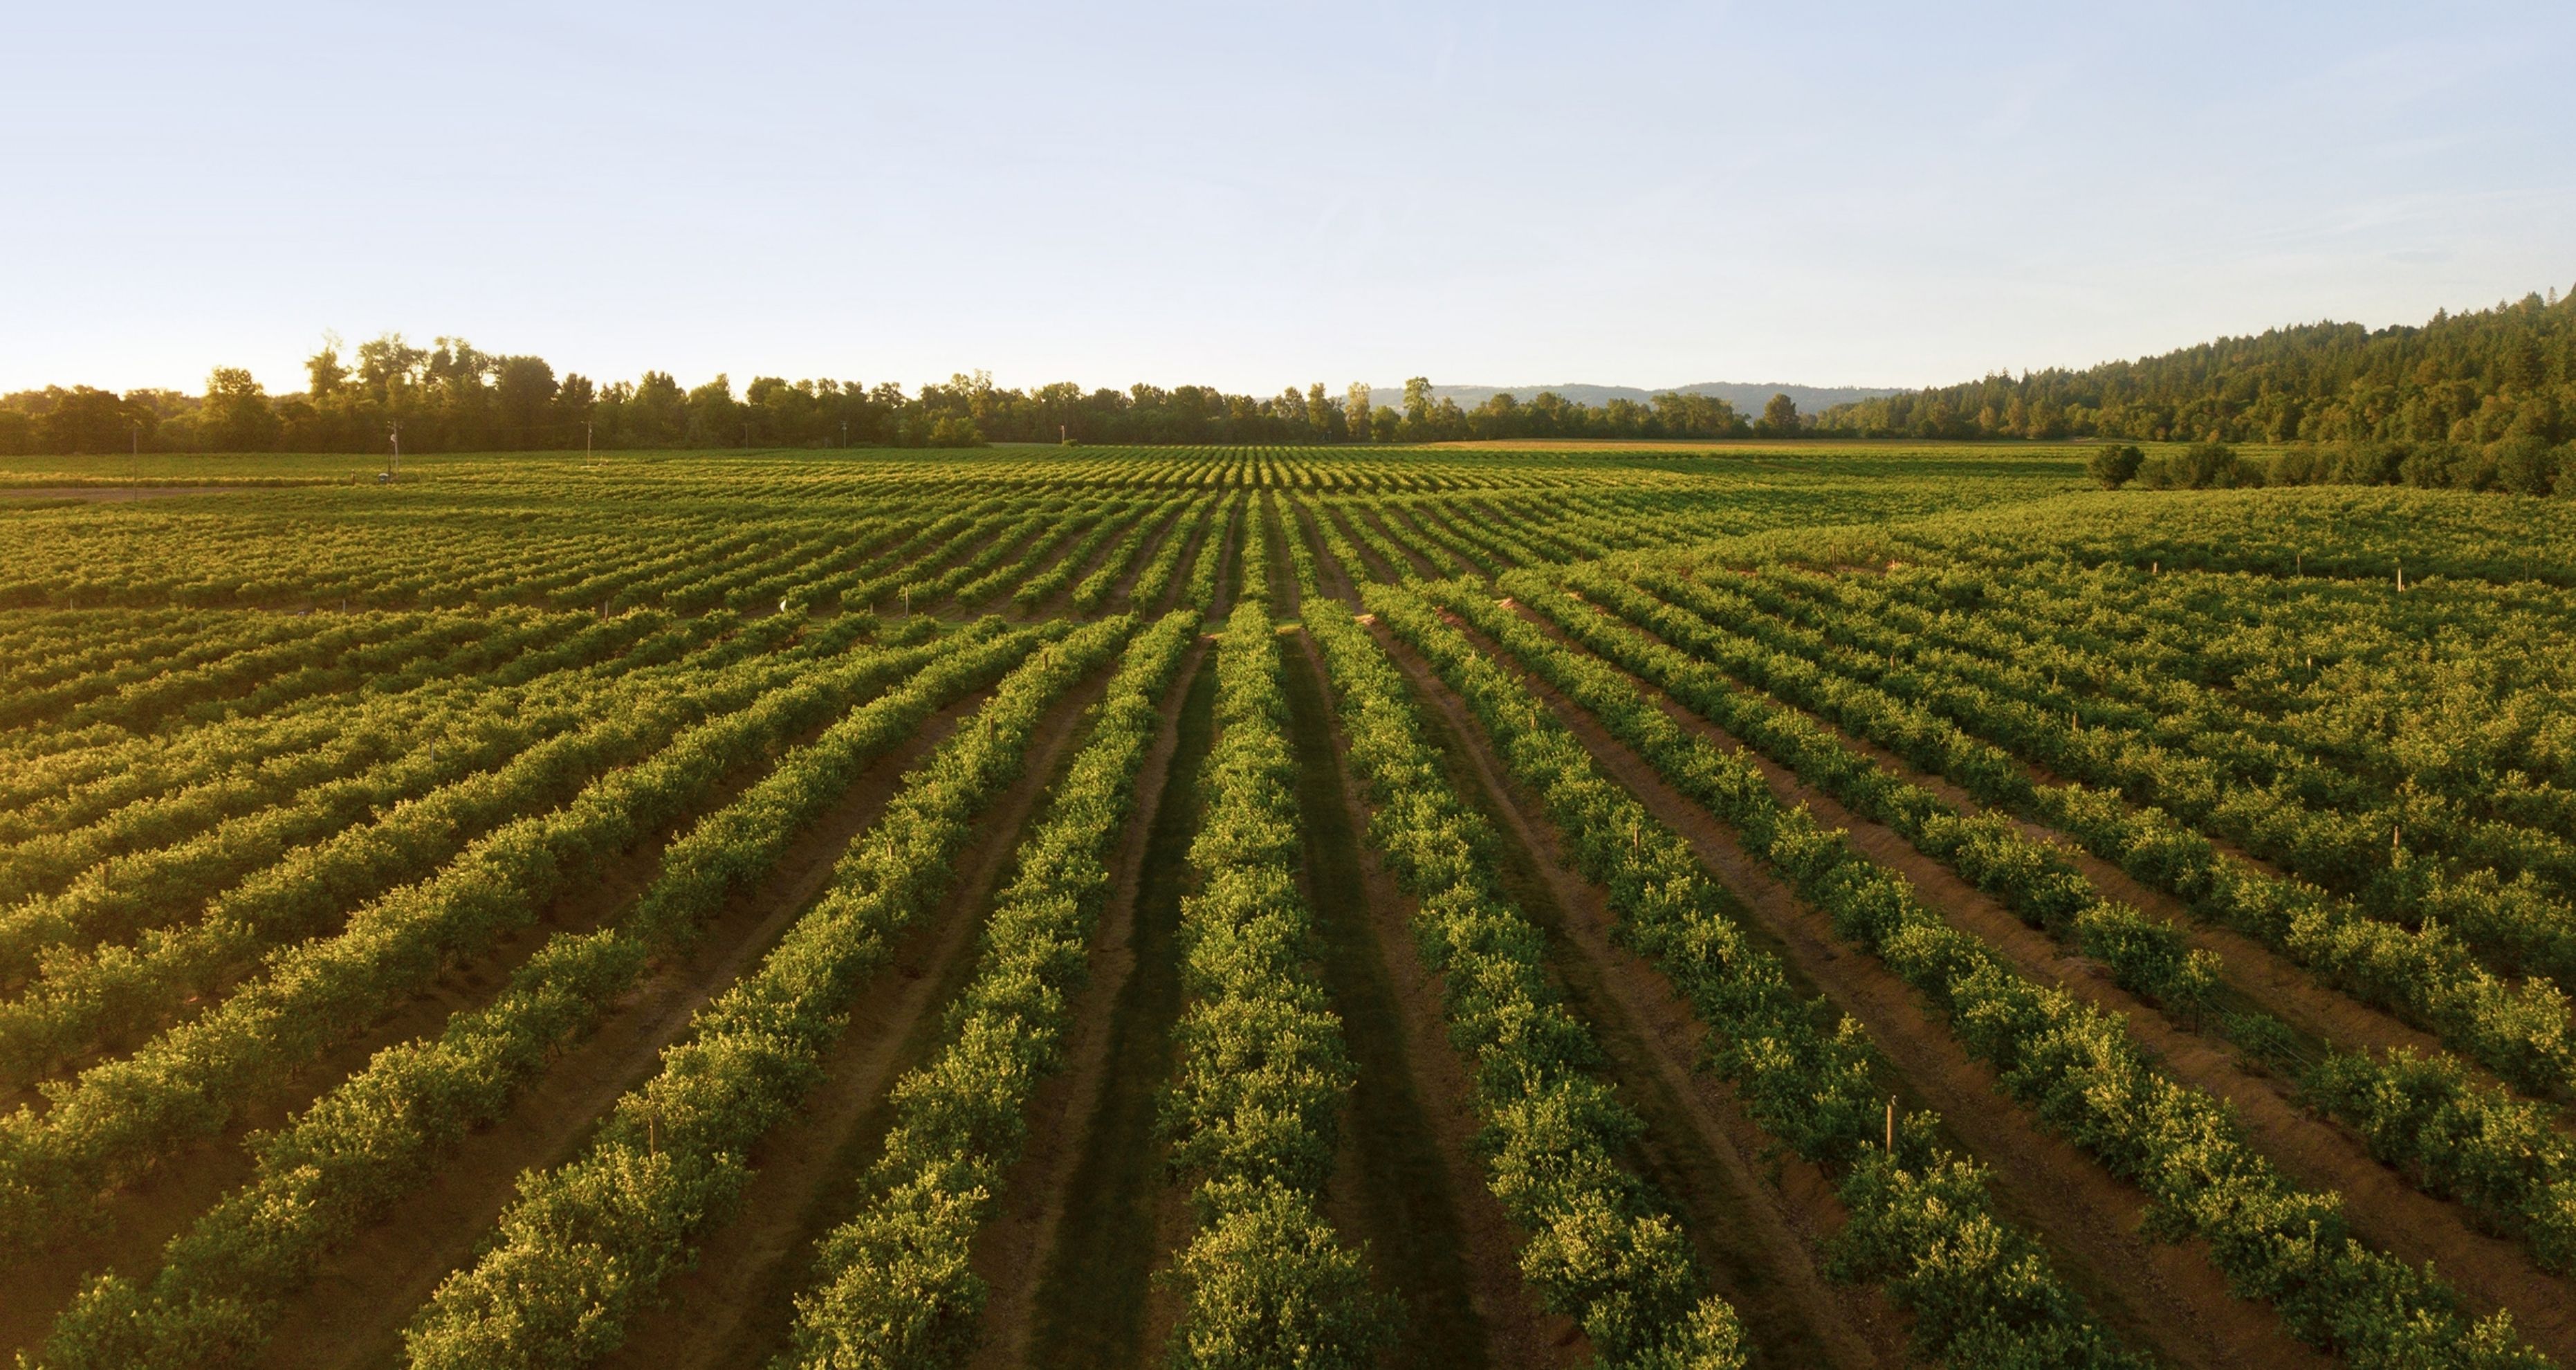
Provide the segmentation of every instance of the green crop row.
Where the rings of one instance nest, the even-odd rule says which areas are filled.
[[[1587,878],[1607,888],[1623,939],[1655,962],[1717,1035],[1710,1066],[1735,1084],[1756,1125],[1801,1156],[1842,1173],[1838,1191],[1854,1216],[1834,1245],[1835,1271],[1849,1278],[1884,1281],[1891,1299],[1916,1315],[1915,1345],[1928,1358],[1956,1367],[2136,1367],[2139,1360],[2113,1343],[2032,1239],[1996,1216],[1979,1166],[1937,1145],[1937,1118],[1915,1113],[1901,1130],[1887,1127],[1873,1073],[1877,1054],[1855,1020],[1820,1029],[1816,1009],[1793,993],[1778,958],[1752,945],[1682,838],[1652,818],[1634,797],[1603,775],[1583,747],[1518,681],[1410,594],[1373,588],[1367,602],[1394,634],[1415,648],[1468,703],[1517,778],[1537,792]],[[1758,855],[1824,839],[1804,813],[1772,807],[1763,834],[1747,833]],[[1757,776],[1749,781],[1763,803],[1771,798]]]
[[[1295,1364],[1329,1370],[1370,1365],[1392,1333],[1392,1313],[1370,1288],[1362,1254],[1342,1244],[1319,1208],[1320,1191],[1335,1166],[1337,1119],[1353,1079],[1339,1020],[1311,973],[1311,912],[1294,884],[1300,841],[1279,644],[1257,579],[1248,579],[1216,648],[1218,734],[1203,771],[1204,810],[1190,860],[1200,882],[1181,910],[1182,971],[1189,998],[1176,1030],[1177,1078],[1163,1102],[1161,1128],[1172,1140],[1174,1165],[1194,1180],[1195,1232],[1174,1263],[1182,1307],[1168,1353],[1175,1370]]]
[[[750,973],[697,1013],[682,1040],[664,1051],[655,1077],[623,1096],[576,1160],[524,1176],[492,1242],[474,1264],[445,1280],[405,1333],[411,1364],[426,1367],[563,1367],[588,1363],[622,1344],[630,1318],[667,1278],[692,1262],[694,1238],[727,1210],[750,1174],[749,1148],[793,1110],[822,1074],[821,1057],[846,1029],[849,1007],[900,931],[935,908],[956,882],[956,858],[974,837],[976,819],[1020,774],[1036,726],[1062,696],[1134,632],[1134,619],[1120,616],[1074,631],[1032,656],[1000,684],[992,700],[915,771],[878,824],[841,858],[830,887]]]
[[[884,654],[871,652],[778,686],[772,664],[754,660],[711,674],[686,694],[648,703],[617,723],[645,761],[598,776],[561,808],[515,819],[474,842],[431,878],[399,888],[348,915],[337,934],[280,949],[268,957],[258,974],[204,1015],[166,1031],[133,1053],[44,1086],[51,1108],[24,1106],[0,1121],[0,1236],[18,1243],[61,1230],[88,1211],[95,1194],[148,1170],[175,1146],[222,1129],[248,1099],[363,1025],[374,1008],[427,984],[450,959],[477,954],[505,932],[528,924],[562,892],[590,878],[618,853],[690,811],[723,777],[882,685]]]
[[[1160,722],[1157,704],[1197,637],[1198,614],[1176,609],[1134,640],[1095,715],[1089,737],[1058,787],[1042,822],[1016,853],[1017,875],[995,903],[973,979],[949,1011],[948,1044],[932,1061],[907,1074],[892,1090],[897,1119],[864,1184],[865,1203],[820,1242],[818,1283],[798,1298],[792,1363],[808,1367],[869,1366],[914,1370],[955,1365],[971,1350],[986,1290],[971,1268],[971,1244],[995,1206],[1003,1174],[1018,1156],[1025,1138],[1024,1107],[1037,1084],[1057,1068],[1072,996],[1087,973],[1090,934],[1112,885],[1109,853],[1133,806],[1135,781]]]
[[[1946,1014],[1962,1047],[1998,1071],[1997,1087],[2150,1198],[2150,1228],[2165,1237],[2198,1237],[2235,1291],[2272,1303],[2293,1335],[2363,1364],[2534,1368],[2552,1363],[2515,1339],[2507,1312],[2474,1321],[2460,1313],[2455,1293],[2432,1273],[2367,1247],[2349,1234],[2337,1194],[2296,1188],[2245,1141],[2222,1101],[2167,1077],[2129,1035],[2120,1017],[2023,978],[2000,954],[1921,903],[1907,884],[1777,802],[1754,764],[1686,732],[1610,667],[1575,655],[1520,618],[1497,610],[1477,622],[1529,667],[1601,721],[1680,789],[1731,826],[1831,919],[1837,933],[1877,958]]]
[[[937,645],[889,655],[887,672],[920,666],[919,673],[781,757],[776,769],[665,848],[659,876],[612,927],[556,934],[518,969],[494,1002],[454,1016],[441,1035],[386,1050],[281,1129],[254,1142],[255,1174],[165,1247],[161,1269],[145,1283],[110,1274],[94,1279],[57,1322],[34,1362],[46,1367],[181,1367],[254,1358],[286,1297],[309,1282],[318,1259],[428,1181],[465,1133],[503,1116],[521,1087],[631,989],[651,959],[685,943],[734,895],[768,876],[798,836],[839,799],[864,766],[915,732],[932,711],[995,678],[1039,644],[1044,633],[993,634],[988,623]]]
[[[1214,512],[1220,507],[1222,496],[1210,495],[1197,504],[1195,511],[1181,516],[1139,574],[1131,590],[1130,603],[1137,612],[1148,611],[1164,597],[1180,567],[1180,559],[1191,545],[1192,538],[1208,532]]]
[[[1643,1126],[1592,1073],[1601,1056],[1590,1031],[1561,1003],[1548,978],[1545,937],[1501,892],[1492,865],[1493,832],[1450,786],[1394,667],[1344,608],[1317,602],[1304,613],[1340,696],[1339,712],[1351,759],[1374,809],[1368,835],[1418,906],[1412,920],[1424,962],[1442,977],[1450,1041],[1471,1060],[1488,1186],[1527,1239],[1520,1268],[1546,1308],[1575,1319],[1604,1365],[1741,1366],[1743,1329],[1731,1304],[1700,1292],[1701,1274],[1676,1221],[1618,1160]]]
[[[2245,933],[2344,991],[2414,1022],[2523,1089],[2560,1096],[2576,1094],[2576,1032],[2570,1032],[2568,999],[2546,978],[2511,984],[2485,967],[2448,923],[2434,920],[2413,928],[2369,917],[2350,901],[2223,857],[2209,841],[2156,808],[2132,809],[2116,796],[2080,784],[2040,783],[2011,754],[1962,728],[1955,709],[1936,712],[1923,703],[1828,671],[1816,664],[1720,628],[1722,601],[1703,600],[1686,581],[1641,574],[1636,581],[1671,603],[1640,596],[1606,580],[1582,581],[1654,631],[1766,690],[1825,716],[1958,783],[1981,802],[2029,815],[2058,829],[2134,877],[2187,901],[2198,916]],[[2458,910],[2491,928],[2516,915],[2510,905]]]
[[[1998,814],[1966,816],[1934,794],[1888,773],[1797,712],[1731,685],[1718,670],[1579,605],[1532,577],[1505,586],[1589,648],[1638,675],[1863,816],[1882,823],[2032,924],[2109,967],[2114,982],[2161,1005],[2195,1028],[2224,968],[2215,953],[2189,948],[2179,930],[2105,898],[2079,870]],[[2565,1271],[2576,1258],[2576,1142],[2555,1131],[2550,1110],[2468,1082],[2457,1063],[2336,1051],[2315,1071],[2297,1071],[2305,1095],[2364,1133],[2381,1158],[2401,1163],[2420,1189],[2467,1202],[2483,1221],[2522,1240],[2545,1268]],[[2268,1020],[2240,1022],[2229,1034],[2261,1053]],[[2437,1114],[2446,1125],[2408,1133],[2408,1124]],[[1594,586],[1608,597],[1617,587]]]
[[[1175,496],[1154,505],[1149,513],[1132,521],[1122,537],[1103,558],[1101,564],[1076,585],[1071,600],[1075,613],[1088,614],[1097,611],[1115,590],[1118,580],[1135,564],[1149,538],[1160,528],[1170,540],[1180,536],[1179,528],[1188,503],[1185,497]]]

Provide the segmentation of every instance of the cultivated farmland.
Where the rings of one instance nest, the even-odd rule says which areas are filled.
[[[2576,802],[2576,501],[2378,487],[2100,491],[2081,448],[1695,453],[1174,448],[426,458],[383,484],[345,457],[21,459],[0,483],[0,1332],[29,1366],[2186,1366],[2539,1367],[2576,1358]]]

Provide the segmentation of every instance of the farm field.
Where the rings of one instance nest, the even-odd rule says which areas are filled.
[[[0,1333],[25,1366],[371,1366],[2541,1367],[2576,1352],[2576,737],[2576,500],[2380,487],[2101,491],[2080,447],[1842,445],[1822,450],[1036,449],[426,456],[381,485],[367,459],[293,456],[8,459],[0,473]]]

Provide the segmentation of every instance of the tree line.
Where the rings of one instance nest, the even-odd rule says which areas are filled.
[[[726,374],[685,388],[667,371],[603,385],[576,372],[559,375],[543,357],[484,352],[462,339],[442,337],[423,349],[390,332],[345,354],[335,338],[306,360],[306,389],[272,396],[246,368],[217,367],[201,393],[52,386],[0,396],[0,456],[153,452],[412,452],[677,448],[961,447],[996,441],[1138,444],[1387,443],[1537,437],[1626,439],[1792,436],[1801,428],[1794,405],[1780,395],[1753,421],[1721,398],[1671,393],[1589,407],[1546,391],[1525,402],[1503,393],[1470,410],[1433,398],[1427,378],[1407,381],[1401,406],[1375,403],[1371,386],[1357,383],[1334,395],[1321,382],[1263,398],[1194,385],[1088,390],[1067,381],[1024,390],[997,387],[982,370],[907,391],[899,384],[762,376],[737,391]]]
[[[2437,313],[2428,324],[2371,330],[2355,324],[2319,323],[2218,340],[2166,354],[2083,369],[1988,375],[1983,380],[1833,406],[1814,420],[1817,431],[1863,436],[1922,438],[2100,438],[2217,443],[2440,443],[2485,445],[2526,437],[2553,445],[2576,439],[2576,298],[2552,291],[2467,314]]]

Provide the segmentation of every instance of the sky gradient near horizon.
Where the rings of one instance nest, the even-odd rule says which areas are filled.
[[[17,185],[0,227],[0,391],[69,382],[195,389],[221,363],[291,391],[322,334],[456,336],[610,381],[661,368],[692,385],[717,372],[918,383],[982,366],[1004,385],[1204,382],[1258,394],[1315,381],[1667,385],[1712,380],[1906,386],[2136,355],[2322,317],[2386,326],[2576,282],[2576,104],[2564,92],[2576,7],[2551,0],[2434,5],[1348,4],[954,5],[100,4],[14,12],[0,138]]]

